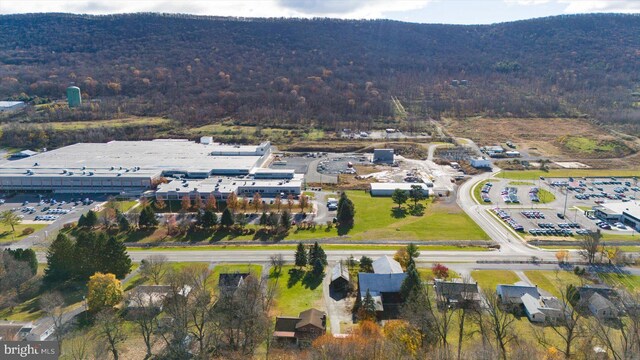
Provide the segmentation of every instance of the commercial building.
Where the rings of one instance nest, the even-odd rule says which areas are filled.
[[[373,160],[374,163],[378,163],[393,164],[394,160],[394,150],[392,149],[374,149]]]
[[[483,157],[477,157],[479,158],[475,158],[471,159],[471,166],[475,168],[491,168],[491,164],[490,160],[482,158]]]
[[[0,113],[11,112],[19,110],[25,107],[25,103],[21,101],[0,101]]]
[[[412,186],[419,186],[422,190],[423,195],[426,197],[432,196],[432,191],[426,184],[422,183],[403,183],[392,182],[388,183],[370,183],[370,192],[372,196],[391,196],[396,189],[399,189],[408,192],[412,190]]]
[[[0,191],[47,191],[73,193],[118,193],[139,194],[149,189],[162,178],[187,179],[207,179],[213,176],[237,177],[242,176],[247,178],[265,163],[270,158],[271,146],[269,142],[254,146],[227,145],[211,143],[204,144],[183,140],[168,139],[147,141],[113,141],[106,143],[80,143],[49,151],[36,154],[26,158],[0,164]],[[284,181],[268,180],[264,187],[271,189],[285,187]],[[240,187],[222,179],[221,185]]]
[[[640,231],[640,206],[634,201],[630,201],[626,202],[615,202],[605,203],[593,207],[595,216],[605,221],[612,222],[620,222],[633,228]]]

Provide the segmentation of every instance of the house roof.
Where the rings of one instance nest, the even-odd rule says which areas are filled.
[[[282,332],[289,333],[287,332],[295,333],[297,323],[301,320],[300,319],[299,317],[276,317],[275,328],[275,332]]]
[[[349,281],[350,278],[348,269],[345,265],[344,267],[340,261],[339,263],[334,266],[332,270],[331,280],[332,282],[339,278],[342,278],[348,281]]]
[[[325,322],[324,320],[327,315],[323,312],[313,308],[307,310],[300,313],[299,317],[299,321],[295,327],[297,329],[306,326],[310,324],[318,328],[323,329],[325,328]]]
[[[237,272],[233,273],[220,273],[219,278],[218,286],[222,295],[233,294],[238,287],[245,281],[243,280],[251,274],[247,273],[242,273]]]
[[[539,298],[541,296],[537,288],[537,287],[517,283],[512,285],[508,284],[501,284],[497,286],[497,292],[504,297],[510,297],[508,298],[517,297],[521,297],[525,294],[528,294],[535,298]]]
[[[375,260],[372,264],[374,273],[379,274],[388,274],[403,273],[401,265],[395,260],[387,255],[385,255]]]
[[[461,281],[445,281],[440,279],[436,279],[434,284],[435,288],[437,294],[444,296],[459,296],[465,293],[477,293],[479,292],[477,283],[465,283]]]
[[[529,293],[525,293],[521,298],[523,304],[529,314],[532,315],[540,313],[542,313],[542,311],[540,311],[540,303],[539,299],[534,297],[530,294]]]
[[[610,297],[616,294],[615,290],[608,286],[604,285],[586,285],[578,288],[578,292],[581,299],[587,300],[595,293],[597,293],[604,297],[608,299]]]
[[[591,306],[597,310],[609,309],[614,307],[613,303],[600,294],[596,292],[591,295],[591,296],[588,301]]]
[[[407,276],[405,273],[382,274],[360,273],[359,276],[359,290],[362,297],[366,295],[367,289],[372,296],[377,296],[383,293],[399,293],[403,282]]]

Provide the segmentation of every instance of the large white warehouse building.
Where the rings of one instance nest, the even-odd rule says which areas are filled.
[[[77,193],[123,193],[138,194],[152,187],[155,181],[163,177],[178,177],[188,179],[205,179],[215,176],[248,176],[264,165],[271,155],[271,144],[267,142],[252,146],[228,145],[213,143],[198,143],[185,140],[170,140],[134,141],[113,141],[106,143],[79,143],[54,150],[37,154],[24,159],[6,162],[0,165],[0,191],[47,191]]]

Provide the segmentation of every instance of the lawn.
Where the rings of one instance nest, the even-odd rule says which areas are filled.
[[[130,290],[137,286],[142,285],[148,285],[152,284],[151,280],[143,278],[139,272],[130,278],[123,290],[127,291]],[[188,266],[207,267],[209,266],[209,263],[203,262],[167,262],[168,269],[177,270],[183,269]],[[131,271],[133,272],[140,265],[133,265]],[[162,279],[161,282],[162,285]]]
[[[478,284],[482,290],[488,293],[495,292],[497,285],[502,284],[512,284],[521,280],[513,271],[505,270],[476,270],[471,272],[471,276]]]
[[[507,184],[514,186],[532,186],[536,185],[532,182],[524,181],[511,181]]]
[[[434,276],[431,268],[424,268],[419,267],[417,270],[423,280],[424,281],[428,282],[432,282],[433,281],[435,277]],[[451,269],[449,269],[449,276],[448,280],[454,279],[456,278],[460,278],[460,275],[455,271]]]
[[[619,170],[597,169],[552,169],[548,171],[536,170],[510,171],[503,171],[498,174],[497,177],[506,179],[523,180],[534,180],[539,178],[540,176],[552,178],[557,177],[561,178],[576,177],[629,177],[640,176],[640,170]]]
[[[283,316],[297,316],[300,312],[313,307],[321,310],[325,307],[322,302],[322,278],[317,278],[313,276],[310,270],[306,272],[293,266],[283,266],[280,275],[276,275],[272,269],[269,276],[272,284],[277,281],[276,288],[276,293],[273,310],[274,315]],[[325,272],[329,271],[328,267]]]
[[[615,273],[598,273],[598,277],[604,282],[612,286],[622,288],[626,288],[626,290],[634,292],[640,292],[640,276],[636,275],[623,274]]]
[[[202,246],[176,246],[140,247],[129,247],[128,251],[177,251],[273,251],[294,251],[297,245],[204,245]],[[343,245],[325,244],[322,248],[327,251],[332,250],[338,251],[345,250],[359,251],[364,250],[372,250],[395,251],[399,249],[399,245],[393,245],[347,244]],[[489,251],[487,247],[456,245],[420,245],[420,251]]]
[[[46,227],[46,224],[19,224],[15,226],[15,231],[12,232],[11,227],[6,225],[0,225],[0,243],[7,243],[17,241],[30,235],[31,234],[23,234],[24,229],[28,228],[32,228],[36,232]]]
[[[550,192],[544,189],[539,188],[538,191],[539,204],[544,204],[552,202],[556,199],[554,195]]]
[[[534,270],[530,271],[523,271],[532,284],[536,285],[540,288],[547,291],[552,295],[558,298],[562,298],[561,293],[567,285],[572,284],[576,286],[580,286],[586,283],[590,283],[590,282],[576,275],[572,272],[564,271],[543,271]]]

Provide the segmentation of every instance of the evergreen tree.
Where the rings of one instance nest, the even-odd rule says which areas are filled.
[[[295,254],[295,266],[302,267],[300,268],[305,267],[308,263],[308,259],[307,255],[306,250],[303,244],[300,242],[297,247]]]
[[[367,289],[365,296],[362,300],[359,312],[359,316],[360,320],[372,320],[372,321],[376,319],[376,308],[374,299],[370,293],[369,289]]]
[[[222,226],[229,227],[233,225],[234,223],[233,215],[232,214],[228,207],[223,211],[221,218],[221,222],[220,222]]]
[[[407,276],[403,282],[401,286],[401,294],[404,299],[408,299],[411,294],[416,291],[420,291],[422,288],[422,283],[418,272],[415,266],[415,263],[411,262],[407,268]]]
[[[151,207],[152,206],[145,206],[141,211],[139,218],[138,223],[141,228],[153,227],[158,225],[158,221],[155,216],[155,213]]]
[[[217,224],[217,217],[215,213],[211,210],[205,210],[203,216],[202,214],[201,223],[204,228],[209,229],[213,227]]]
[[[104,256],[107,240],[107,235],[102,232],[80,232],[77,236],[75,246],[72,255],[72,262],[74,270],[72,277],[84,280],[88,279],[92,275],[96,272],[108,267],[108,261]]]
[[[123,242],[118,240],[114,237],[110,237],[105,244],[105,248],[102,254],[104,268],[96,270],[103,272],[114,274],[118,279],[122,279],[130,272],[132,263],[125,246]]]
[[[318,243],[317,241],[316,241],[309,250],[308,263],[312,265],[314,264],[316,260],[319,260],[323,265],[327,265],[328,264],[326,255],[324,251]]]
[[[126,232],[130,230],[130,223],[126,216],[120,214],[118,222],[119,230],[122,232]]]
[[[393,193],[392,194],[392,199],[394,203],[398,204],[398,209],[400,209],[402,205],[403,204],[408,200],[408,196],[406,192],[406,191],[399,189],[395,189]]]
[[[280,221],[281,226],[282,226],[287,229],[290,229],[291,225],[291,217],[290,213],[286,210],[281,214]]]
[[[268,225],[268,214],[267,216],[266,212],[262,212],[262,214],[259,220],[259,224],[262,226],[264,226]]]
[[[337,220],[340,226],[345,226],[349,227],[353,225],[355,213],[355,209],[353,203],[346,195],[347,194],[343,192],[338,203],[337,216]]]
[[[64,234],[60,233],[53,241],[49,247],[47,253],[47,267],[45,270],[44,281],[50,283],[65,281],[71,278],[73,270],[73,264],[72,255],[74,251],[74,243]]]
[[[317,258],[314,262],[313,264],[313,268],[312,273],[313,271],[314,276],[319,276],[323,274],[324,270],[324,265],[321,260],[322,259]]]
[[[362,256],[359,262],[359,267],[361,272],[366,272],[368,273],[373,272],[373,268],[372,263],[373,265],[373,261],[370,257],[364,256]]]
[[[89,210],[86,215],[85,218],[85,227],[91,228],[97,225],[98,223],[98,218],[96,212],[92,211],[94,210]]]
[[[82,213],[77,222],[77,226],[81,228],[86,227],[86,218],[84,214],[83,215]]]

